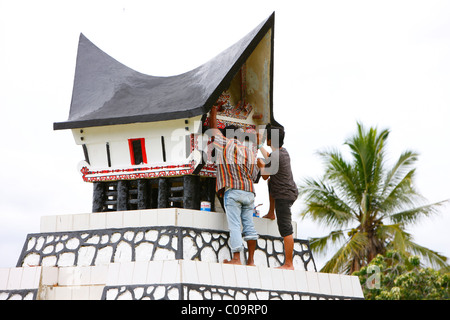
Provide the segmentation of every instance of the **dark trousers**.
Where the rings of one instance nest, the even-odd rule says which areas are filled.
[[[275,209],[277,220],[278,228],[281,236],[284,237],[291,235],[293,232],[291,213],[291,207],[295,201],[284,199],[275,199]]]

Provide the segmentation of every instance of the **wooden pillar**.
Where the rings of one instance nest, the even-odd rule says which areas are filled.
[[[149,203],[147,180],[145,179],[138,179],[137,182],[138,191],[137,198],[137,208],[140,209],[145,209],[149,208]]]
[[[92,212],[103,212],[105,209],[106,192],[106,188],[105,183],[101,182],[94,182],[93,185],[93,201]]]
[[[185,175],[183,178],[183,206],[184,208],[200,210],[200,177],[196,175]]]
[[[158,184],[158,180],[156,179],[149,179],[147,183],[147,198],[148,202],[147,202],[149,210],[150,209],[152,209],[157,208],[158,200],[158,187],[157,189]],[[156,188],[154,187],[156,184]]]
[[[124,211],[128,210],[128,184],[126,180],[119,180],[117,184],[117,211]]]
[[[169,206],[169,182],[167,178],[159,178],[158,181],[158,208],[168,208]]]

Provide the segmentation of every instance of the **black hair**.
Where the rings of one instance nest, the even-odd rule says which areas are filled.
[[[233,138],[240,140],[242,139],[243,131],[239,126],[233,125],[228,125],[224,128],[222,129],[218,129],[221,131],[222,135],[229,139],[235,139]],[[232,133],[232,135],[229,134]]]
[[[275,132],[271,130],[277,130],[279,143],[278,147],[282,147],[284,143],[285,132],[283,127],[279,127],[268,125],[267,127],[266,125],[267,135],[267,139],[269,140],[273,140],[271,139],[272,135],[272,132],[276,135],[276,132]],[[273,141],[272,142],[273,144]]]

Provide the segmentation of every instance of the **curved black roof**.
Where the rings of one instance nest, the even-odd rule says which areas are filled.
[[[149,122],[173,119],[188,118],[207,113],[223,91],[228,88],[232,79],[250,55],[267,32],[272,28],[272,56],[270,68],[270,119],[274,121],[272,112],[273,98],[273,57],[274,13],[239,41],[206,63],[188,72],[176,76],[162,77],[152,76],[140,73],[122,64],[111,57],[98,48],[82,34],[80,36],[77,57],[73,91],[69,117],[67,121],[54,123],[55,130],[144,122]]]

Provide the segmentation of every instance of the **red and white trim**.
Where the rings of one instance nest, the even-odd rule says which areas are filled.
[[[175,164],[162,166],[144,167],[137,167],[122,169],[91,170],[85,162],[80,171],[85,182],[109,181],[126,180],[131,180],[149,178],[181,176],[191,174],[194,170],[194,161],[184,164]],[[216,169],[214,164],[208,164],[203,167],[199,174],[199,175],[209,177],[216,177]]]

